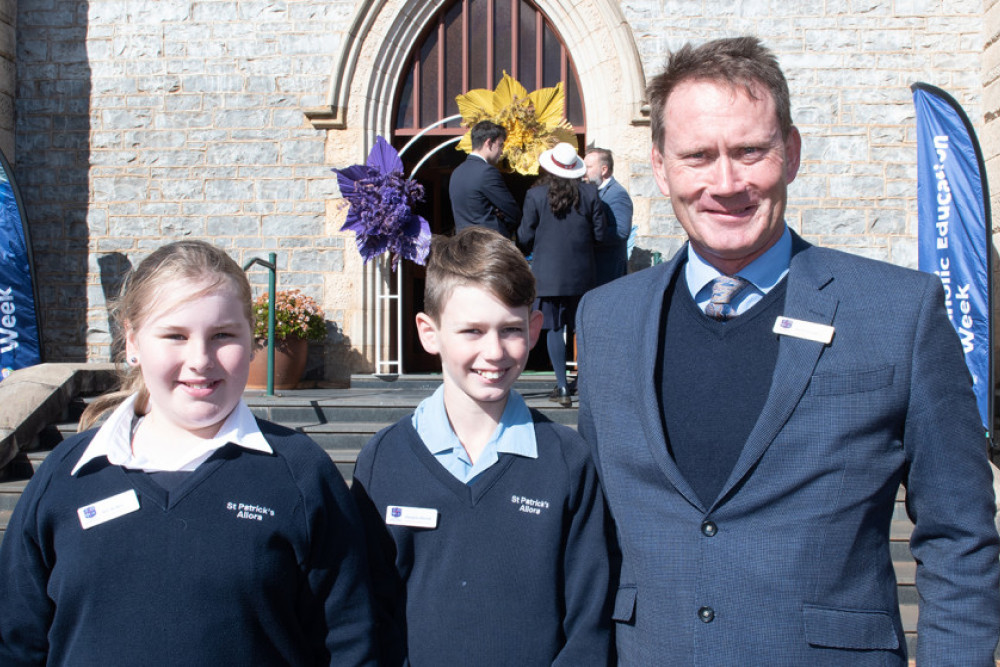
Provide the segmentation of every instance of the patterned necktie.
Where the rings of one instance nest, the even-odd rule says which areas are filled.
[[[730,303],[732,299],[749,285],[747,281],[735,276],[719,276],[713,280],[711,300],[705,307],[705,314],[719,321],[724,321],[734,318],[737,314],[735,309]]]

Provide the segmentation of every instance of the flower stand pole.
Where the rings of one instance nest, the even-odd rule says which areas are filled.
[[[274,304],[276,293],[277,278],[276,253],[271,252],[267,262],[259,258],[253,258],[244,265],[243,270],[248,271],[255,263],[263,266],[269,271],[268,292],[268,300],[267,333],[265,363],[266,392],[267,396],[273,396],[274,392],[273,372],[274,362],[275,309]]]

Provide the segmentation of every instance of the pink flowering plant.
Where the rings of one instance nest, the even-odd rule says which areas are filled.
[[[280,341],[290,337],[298,336],[307,340],[320,341],[326,337],[326,326],[323,311],[314,299],[304,294],[298,289],[277,291],[275,302],[275,339]],[[253,306],[255,327],[254,328],[254,338],[258,340],[267,340],[269,298],[266,292],[255,299]]]

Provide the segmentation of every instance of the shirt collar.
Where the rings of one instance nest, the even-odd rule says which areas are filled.
[[[598,187],[598,190],[601,191],[605,190],[607,186],[611,184],[613,180],[613,176],[609,176],[607,179],[603,179],[601,183]]]
[[[120,404],[98,430],[71,472],[73,476],[89,461],[104,456],[112,464],[132,469],[181,471],[194,469],[222,446],[232,443],[244,448],[270,454],[274,452],[261,432],[251,411],[242,399],[224,422],[214,438],[201,441],[197,447],[182,451],[152,452],[139,458],[135,457],[132,448],[132,425],[135,414],[136,395],[132,395]]]
[[[516,391],[511,390],[508,395],[507,402],[499,423],[491,438],[491,443],[495,441],[497,454],[506,453],[537,459],[537,444],[532,416],[523,398]],[[444,403],[444,388],[442,383],[431,396],[423,400],[417,407],[412,417],[413,425],[432,454],[439,454],[462,446],[449,421]]]
[[[785,226],[783,233],[777,242],[763,254],[738,272],[739,276],[749,282],[761,292],[766,294],[778,284],[788,271],[790,263],[792,246],[790,230]],[[717,277],[724,274],[704,260],[689,243],[685,270],[685,277],[692,296],[696,298],[699,292]]]

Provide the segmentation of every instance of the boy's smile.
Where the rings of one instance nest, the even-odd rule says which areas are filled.
[[[450,411],[476,406],[498,421],[503,412],[509,390],[525,366],[529,353],[540,333],[541,313],[530,311],[529,306],[509,307],[487,290],[469,285],[455,286],[446,301],[438,323],[424,313],[417,315],[417,325],[423,347],[430,353],[441,356],[446,408]]]

